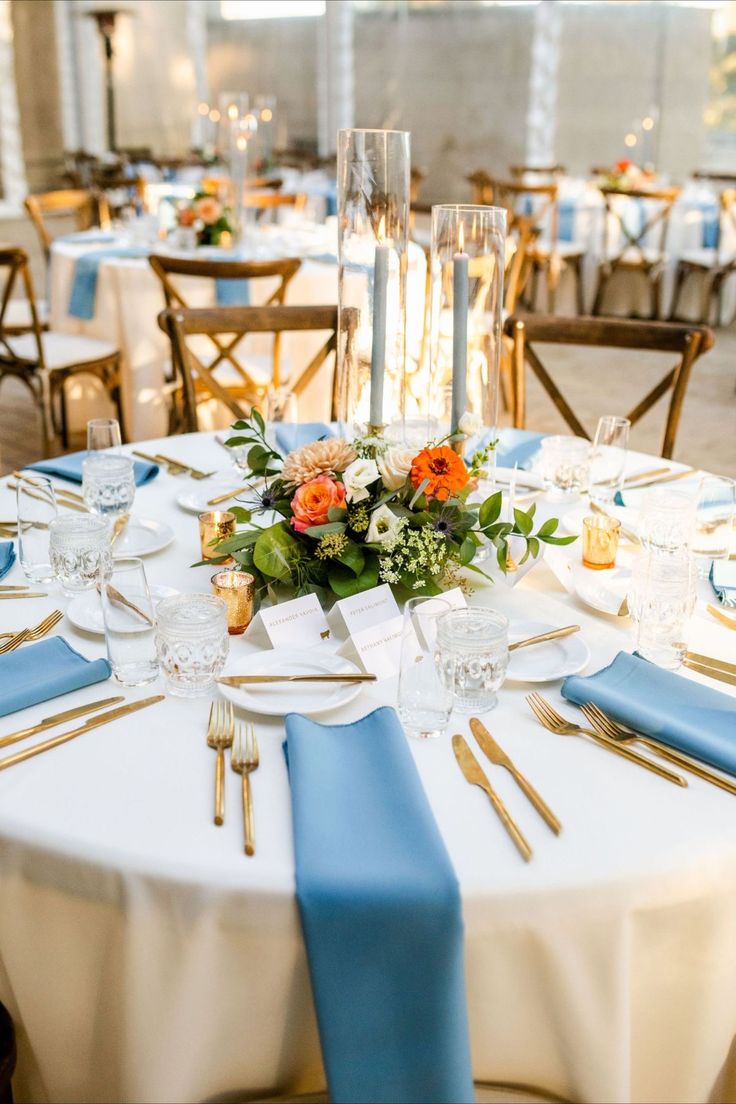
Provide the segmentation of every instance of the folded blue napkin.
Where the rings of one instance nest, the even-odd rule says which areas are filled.
[[[0,542],[0,579],[4,578],[12,568],[16,558],[14,545],[11,540],[6,542]]]
[[[72,648],[63,637],[54,636],[23,647],[4,655],[0,655],[0,717],[110,678],[111,668],[106,659],[88,660]]]
[[[250,305],[249,281],[244,279],[226,278],[217,278],[215,282],[215,291],[216,301],[219,306],[246,306]]]
[[[535,457],[539,450],[539,445],[545,434],[537,432],[510,428],[504,428],[497,432],[499,441],[496,452],[498,465],[512,468],[517,464],[521,470],[529,470]]]
[[[721,559],[712,561],[709,577],[713,589],[721,604],[728,607],[736,607],[736,561]]]
[[[85,451],[80,451],[26,465],[27,469],[34,470],[47,475],[56,476],[78,484],[82,484],[82,463],[89,454]],[[140,486],[149,482],[159,474],[159,465],[146,461],[134,460],[134,476],[136,485]]]
[[[287,751],[292,804],[297,893],[317,1015],[323,1057],[331,1099],[346,1104],[369,1102],[468,1104],[474,1100],[468,1041],[463,964],[463,927],[458,884],[395,711],[383,706],[353,724],[325,726],[293,713],[286,717]]]
[[[99,267],[102,262],[109,259],[125,257],[139,258],[149,256],[150,249],[143,246],[118,247],[87,252],[78,257],[75,263],[74,274],[68,308],[68,314],[78,319],[88,321],[94,317]]]
[[[569,676],[562,684],[562,696],[576,704],[593,703],[616,720],[640,733],[736,776],[736,698],[657,666],[635,654],[620,652],[609,666],[590,676]]]
[[[279,450],[285,455],[289,452],[301,447],[322,437],[336,437],[336,430],[328,424],[319,422],[307,423],[292,423],[282,422],[272,424]]]

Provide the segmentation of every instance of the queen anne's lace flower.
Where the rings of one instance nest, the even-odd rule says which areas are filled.
[[[290,485],[299,486],[322,474],[334,475],[343,472],[356,458],[356,453],[348,443],[339,438],[330,438],[310,443],[291,453],[285,459],[281,476],[284,482]]]

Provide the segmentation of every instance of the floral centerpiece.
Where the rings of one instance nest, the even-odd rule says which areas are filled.
[[[232,508],[243,528],[216,546],[224,561],[229,556],[255,576],[258,589],[274,598],[280,586],[300,594],[316,591],[343,597],[389,582],[399,597],[435,595],[458,582],[462,567],[486,575],[474,561],[481,546],[491,544],[501,571],[509,564],[509,538],[516,537],[525,545],[520,563],[539,554],[541,544],[568,544],[576,538],[557,536],[558,519],[548,519],[534,532],[534,504],[526,512],[515,508],[513,520],[502,520],[502,495],[500,490],[481,502],[468,502],[488,456],[488,449],[475,454],[468,465],[444,440],[417,450],[387,443],[382,438],[318,439],[282,457],[266,440],[264,419],[255,407],[249,418],[233,423],[234,435],[226,442],[230,447],[247,448],[248,463],[254,475],[265,477],[265,489],[259,489],[256,509]],[[273,513],[279,520],[269,525],[256,523],[255,515]]]
[[[177,209],[177,223],[180,228],[195,230],[198,245],[220,245],[224,234],[229,239],[232,235],[232,228],[229,218],[229,211],[216,196],[206,192],[198,192],[191,201],[181,204]]]
[[[612,167],[602,175],[601,183],[605,186],[623,191],[642,189],[652,185],[654,181],[654,174],[635,165],[630,159],[624,158],[614,163]]]

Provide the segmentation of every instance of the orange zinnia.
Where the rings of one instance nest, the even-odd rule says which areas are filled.
[[[411,475],[411,482],[416,489],[425,480],[429,480],[424,492],[428,497],[444,500],[461,490],[468,483],[469,475],[462,459],[450,448],[446,446],[432,448],[425,448],[412,460]]]

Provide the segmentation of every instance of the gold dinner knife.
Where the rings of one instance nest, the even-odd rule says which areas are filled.
[[[469,722],[471,730],[480,748],[491,762],[508,770],[527,798],[554,833],[558,836],[562,829],[561,823],[532,785],[514,764],[508,756],[493,738],[488,730],[479,719],[472,717]]]
[[[524,860],[528,862],[532,857],[532,849],[518,827],[493,789],[462,735],[456,733],[452,738],[453,750],[457,761],[467,781],[471,784],[477,785],[486,792],[494,809]]]
[[[79,735],[112,721],[164,700],[165,695],[159,694],[123,706],[91,718],[80,726],[67,732],[6,757],[0,760],[0,771],[33,757],[69,741]]]
[[[0,748],[8,746],[18,741],[37,734],[58,724],[65,722],[125,700],[123,695],[118,695],[74,708],[45,718],[36,724],[20,730],[0,738]]]
[[[235,687],[258,684],[273,683],[314,682],[367,682],[376,680],[376,676],[372,674],[354,673],[331,673],[329,674],[306,674],[278,675],[258,674],[238,676],[226,676],[216,679],[217,683]]]
[[[699,663],[689,659],[685,658],[682,663],[685,668],[715,680],[723,682],[727,684],[736,686],[736,674],[733,674],[719,667],[715,667]]]

